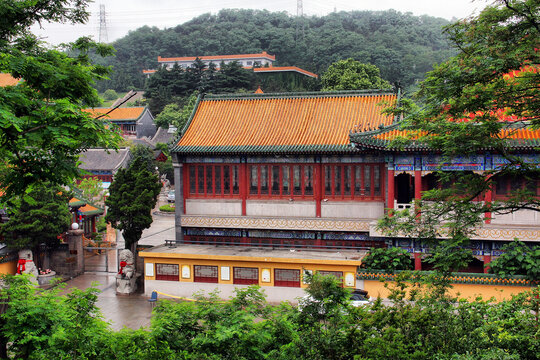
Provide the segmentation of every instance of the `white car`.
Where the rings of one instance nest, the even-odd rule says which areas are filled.
[[[168,202],[175,202],[175,192],[176,191],[172,190],[168,192],[167,198]]]

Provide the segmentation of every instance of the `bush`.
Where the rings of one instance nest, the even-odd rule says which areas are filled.
[[[175,207],[168,204],[165,205],[161,206],[160,206],[159,210],[163,212],[175,212]]]
[[[104,92],[103,96],[105,100],[114,100],[118,98],[119,97],[116,91],[112,89],[109,89]]]
[[[520,241],[517,240],[506,245],[501,250],[505,252],[489,264],[491,273],[495,274],[500,277],[506,277],[514,275],[525,275],[528,279],[537,280],[540,278],[540,246],[529,247]]]
[[[400,270],[413,270],[413,263],[408,252],[403,249],[394,247],[392,248],[373,248],[362,260],[362,268],[377,270],[385,270],[389,271]]]

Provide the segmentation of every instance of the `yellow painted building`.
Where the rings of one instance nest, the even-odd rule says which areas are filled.
[[[138,253],[144,258],[145,268],[145,281],[157,286],[161,282],[172,282],[206,283],[240,285],[252,284],[267,287],[278,286],[303,288],[307,286],[303,278],[307,272],[319,272],[323,274],[331,274],[341,279],[344,287],[356,288],[356,273],[363,253],[356,251],[295,251],[280,249],[235,247],[229,246],[224,247],[203,245],[182,245],[178,247],[170,247],[163,245]]]

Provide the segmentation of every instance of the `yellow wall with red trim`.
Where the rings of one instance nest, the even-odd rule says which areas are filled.
[[[480,295],[484,299],[489,299],[492,297],[497,301],[508,300],[515,294],[530,290],[532,287],[524,286],[490,285],[475,284],[452,284],[453,288],[450,290],[450,294],[456,296],[470,300],[473,300]],[[389,290],[384,285],[385,283],[378,280],[364,280],[364,289],[368,292],[369,296],[375,298],[379,296],[383,298],[387,298],[389,294]],[[389,287],[396,283],[392,281],[387,281]]]
[[[14,275],[16,272],[17,264],[17,260],[13,260],[8,262],[2,263],[0,263],[0,274],[5,274]]]
[[[354,277],[355,281],[354,285],[349,287],[355,288],[356,284],[356,276],[357,264],[347,264],[325,263],[322,259],[319,264],[311,263],[302,263],[306,259],[298,259],[298,263],[290,262],[290,258],[285,262],[279,262],[275,261],[269,262],[252,260],[250,261],[237,261],[213,259],[193,259],[179,258],[151,257],[149,253],[144,256],[145,268],[146,270],[146,264],[150,263],[154,264],[154,275],[155,273],[155,263],[166,264],[175,264],[179,265],[179,282],[193,282],[193,265],[218,266],[218,284],[233,284],[233,267],[240,267],[257,268],[259,276],[259,286],[274,286],[274,269],[291,269],[300,270],[301,276],[303,276],[303,270],[322,271],[338,271],[343,272],[343,279],[349,272]],[[222,267],[229,267],[229,280],[222,280]],[[263,281],[263,270],[267,268],[270,272],[270,278],[268,282]],[[182,273],[183,266],[189,266],[189,277],[183,278]],[[145,280],[155,280],[155,276],[145,276]],[[301,287],[307,286],[302,280]]]

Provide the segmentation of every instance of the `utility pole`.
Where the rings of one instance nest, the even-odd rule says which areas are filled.
[[[106,17],[105,6],[104,4],[100,4],[100,15],[99,20],[100,18],[99,33],[99,43],[107,43],[108,41],[107,28]]]

